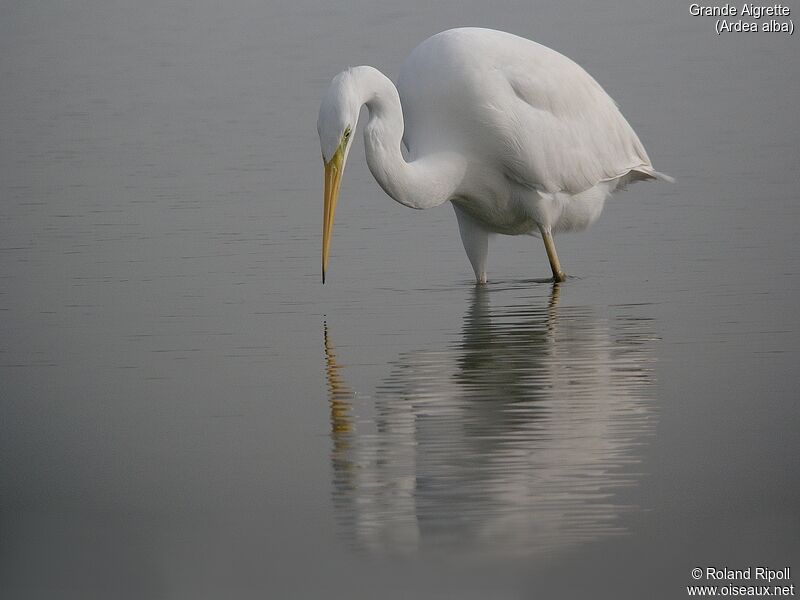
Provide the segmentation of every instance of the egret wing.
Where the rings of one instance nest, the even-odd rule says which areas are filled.
[[[489,103],[487,113],[490,126],[496,137],[498,155],[508,176],[523,185],[548,192],[579,193],[603,181],[615,179],[632,172],[638,178],[655,177],[651,164],[643,145],[614,102],[595,80],[578,65],[562,55],[541,46],[536,60],[501,67],[497,70],[496,85],[505,87],[506,93],[494,95],[496,101]]]

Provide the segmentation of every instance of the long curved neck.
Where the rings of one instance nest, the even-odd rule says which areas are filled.
[[[364,132],[367,163],[372,174],[384,191],[396,201],[411,208],[422,209],[438,206],[453,197],[466,172],[466,159],[454,153],[440,153],[419,157],[409,163],[404,159],[401,148],[404,129],[402,108],[398,91],[392,82],[378,70],[367,66],[352,68],[351,73],[360,96],[360,103],[367,106],[369,113],[369,120]]]

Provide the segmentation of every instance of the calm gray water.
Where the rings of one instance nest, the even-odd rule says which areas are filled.
[[[800,55],[797,36],[773,33],[715,35],[713,19],[689,16],[688,3],[508,2],[294,2],[279,6],[248,0],[226,2],[3,2],[0,9],[0,589],[4,598],[683,598],[693,566],[800,568],[800,376],[800,253],[796,239],[800,185]],[[558,238],[559,255],[571,279],[559,286],[536,282],[549,271],[538,239],[492,239],[488,286],[476,290],[450,207],[413,212],[385,198],[365,167],[360,135],[345,174],[333,243],[329,284],[319,284],[323,176],[315,125],[319,100],[330,78],[345,66],[369,63],[393,77],[410,49],[437,30],[474,24],[511,31],[555,48],[580,62],[617,99],[659,169],[678,177],[678,184],[638,184],[613,199],[590,232]]]

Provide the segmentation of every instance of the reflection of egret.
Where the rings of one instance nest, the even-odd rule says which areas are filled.
[[[331,415],[331,425],[333,433],[348,433],[352,427],[348,414],[350,410],[349,399],[352,393],[344,382],[337,362],[335,353],[329,342],[327,323],[324,323],[324,347],[326,362],[326,378],[328,385]]]
[[[318,128],[325,171],[322,277],[324,283],[339,187],[362,105],[370,111],[364,137],[368,167],[384,191],[397,202],[415,209],[432,208],[451,200],[456,213],[463,244],[478,281],[485,282],[489,234],[496,233],[511,235],[530,234],[542,236],[555,281],[564,281],[552,234],[585,229],[598,218],[608,195],[631,181],[668,178],[654,171],[644,147],[611,98],[585,70],[556,51],[508,33],[478,28],[461,28],[442,32],[421,43],[409,56],[400,71],[397,87],[375,68],[364,66],[349,69],[335,76],[320,106]]]
[[[549,552],[622,531],[620,517],[626,508],[614,500],[616,491],[637,481],[631,465],[637,462],[636,445],[653,426],[653,414],[648,401],[652,356],[650,321],[626,315],[603,320],[588,308],[559,308],[557,284],[546,307],[530,308],[530,299],[492,310],[487,289],[475,288],[459,340],[440,349],[401,353],[374,396],[374,412],[353,405],[347,421],[359,426],[343,428],[337,417],[332,428],[335,508],[345,533],[358,547],[376,551],[407,552],[432,547],[465,548],[500,556]],[[331,402],[343,384],[329,340],[326,345]],[[350,402],[340,393],[335,402]]]
[[[350,475],[353,465],[349,457],[350,443],[350,438],[353,428],[351,413],[351,408],[352,393],[343,380],[340,368],[336,360],[336,355],[329,341],[327,322],[324,325],[324,348],[330,410],[330,417],[333,446],[331,457],[335,472],[334,486],[337,491],[336,498],[345,492],[350,480]]]

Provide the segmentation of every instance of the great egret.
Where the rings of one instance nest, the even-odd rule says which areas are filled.
[[[556,282],[565,280],[553,241],[553,233],[584,230],[600,216],[607,195],[622,186],[636,180],[671,178],[655,171],[640,140],[606,92],[582,67],[554,50],[512,34],[480,28],[458,28],[436,34],[416,47],[401,68],[397,87],[377,69],[365,65],[347,69],[333,78],[320,106],[318,130],[325,169],[322,279],[324,284],[339,188],[361,107],[366,104],[370,115],[364,133],[368,167],[381,187],[394,200],[414,209],[427,209],[451,200],[455,210],[463,244],[479,283],[485,283],[489,233],[541,235]]]

